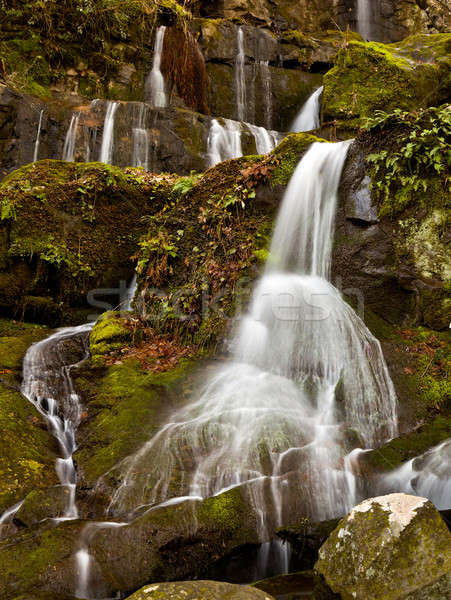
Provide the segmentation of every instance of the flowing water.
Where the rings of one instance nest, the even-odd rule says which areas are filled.
[[[44,111],[44,109],[43,108],[40,112],[39,120],[38,124],[37,133],[34,149],[33,160],[35,163],[38,159],[40,140],[41,130]]]
[[[247,113],[246,108],[246,91],[245,68],[244,36],[242,28],[239,26],[237,33],[237,55],[235,61],[235,90],[236,96],[237,118],[240,122],[246,120]]]
[[[163,49],[164,39],[166,28],[165,26],[160,26],[157,30],[154,51],[153,63],[151,71],[146,80],[146,96],[154,107],[167,107],[167,99],[165,89],[165,84],[163,75],[161,71],[161,61]]]
[[[337,190],[349,142],[337,144],[314,144],[298,166],[287,189],[278,217],[264,274],[255,287],[248,313],[243,316],[233,343],[233,358],[219,367],[201,392],[135,454],[121,463],[122,482],[111,500],[110,514],[126,514],[138,506],[164,502],[171,498],[188,496],[206,498],[236,486],[245,485],[255,514],[259,515],[261,542],[268,541],[275,527],[301,515],[321,520],[344,514],[354,503],[354,489],[346,458],[355,445],[350,440],[357,435],[362,447],[374,447],[396,434],[396,398],[379,343],[329,281]],[[270,555],[271,548],[263,544],[262,554]]]
[[[266,154],[272,151],[279,142],[279,134],[273,131],[269,131],[262,127],[248,123],[245,124],[254,137],[256,148],[257,154]]]
[[[320,126],[320,118],[321,106],[320,101],[323,90],[323,85],[316,90],[311,95],[302,107],[291,127],[291,131],[296,132],[310,131],[316,129]]]
[[[240,123],[228,119],[224,119],[224,126],[221,125],[217,119],[212,119],[208,138],[207,147],[208,162],[209,166],[213,166],[228,159],[237,158],[243,155],[241,141],[241,127]]]
[[[382,493],[389,493],[400,491],[418,496],[425,497],[432,501],[439,510],[449,510],[451,506],[451,438],[443,443],[429,450],[425,453],[409,461],[394,471],[382,477],[380,483]]]
[[[148,114],[148,107],[143,103],[139,103],[137,114],[135,118],[135,125],[132,130],[133,147],[132,160],[132,166],[142,167],[147,171],[149,168],[149,146],[150,142],[149,138],[149,134],[146,126]]]
[[[357,0],[357,30],[363,38],[363,39],[367,41],[372,39],[372,17],[371,0]]]
[[[73,519],[79,517],[75,499],[76,484],[77,476],[72,457],[76,449],[75,433],[81,419],[81,408],[80,399],[74,388],[70,373],[71,368],[80,361],[78,359],[72,364],[67,363],[65,347],[68,343],[74,345],[73,353],[83,360],[88,356],[87,337],[94,324],[89,323],[81,326],[62,328],[47,338],[32,345],[28,350],[24,358],[22,392],[25,397],[33,404],[46,420],[49,430],[57,441],[61,455],[56,462],[56,470],[61,484],[67,487],[70,491],[68,502],[62,518]],[[80,344],[83,350],[80,357]]]
[[[109,101],[107,105],[105,116],[100,154],[100,162],[111,164],[113,160],[114,138],[114,132],[115,114],[119,106],[120,102],[113,102]]]
[[[67,161],[74,161],[75,155],[75,149],[77,138],[80,117],[80,113],[78,112],[73,114],[67,131],[65,140],[63,150],[62,160]]]
[[[262,91],[264,115],[264,125],[267,130],[270,130],[272,127],[273,113],[272,96],[272,86],[271,73],[269,67],[269,61],[260,61],[259,64],[262,86]]]

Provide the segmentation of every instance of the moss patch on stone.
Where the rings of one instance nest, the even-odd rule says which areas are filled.
[[[27,399],[18,392],[0,383],[0,428],[2,432],[0,440],[0,479],[2,483],[0,491],[0,513],[23,498],[34,489],[56,484],[54,441],[48,432],[39,414]]]
[[[314,135],[306,133],[294,133],[287,136],[271,153],[279,159],[279,164],[273,172],[271,178],[271,185],[282,185],[286,186],[291,178],[302,156],[313,143],[318,142],[324,142],[327,141]]]
[[[373,42],[367,43],[353,41],[338,53],[334,67],[324,76],[323,115],[326,121],[335,119],[342,120],[369,117],[377,109],[389,111],[396,108],[408,110],[422,106],[436,105],[446,100],[448,93],[443,87],[443,81],[450,78],[450,63],[442,59],[444,46],[449,47],[451,37],[447,34],[428,37],[431,60],[427,63],[413,50],[409,52],[411,42],[405,40],[402,51],[398,51],[397,47]]]

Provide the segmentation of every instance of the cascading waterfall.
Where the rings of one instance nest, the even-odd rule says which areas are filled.
[[[100,152],[100,162],[111,164],[113,160],[114,138],[114,132],[115,114],[120,103],[118,102],[108,102],[106,110],[103,130],[102,141]]]
[[[235,62],[235,87],[236,95],[237,117],[238,121],[244,121],[246,118],[246,91],[245,68],[244,34],[242,28],[239,26],[237,33],[237,46],[238,50]]]
[[[272,127],[273,110],[272,103],[272,88],[271,73],[269,67],[269,61],[260,61],[259,64],[262,86],[262,90],[264,114],[264,122],[266,130],[270,130]]]
[[[80,399],[74,388],[70,374],[70,369],[75,365],[66,365],[62,349],[65,343],[77,337],[81,339],[84,345],[85,355],[83,359],[87,357],[88,353],[86,342],[87,335],[94,324],[90,323],[81,326],[63,328],[45,339],[32,345],[28,350],[25,356],[23,366],[23,374],[22,393],[36,408],[46,420],[49,430],[57,440],[61,454],[56,463],[56,470],[61,484],[67,487],[70,492],[68,502],[62,518],[73,519],[79,517],[75,499],[76,483],[77,476],[72,457],[76,449],[75,433],[81,418],[81,410]]]
[[[322,85],[316,90],[311,95],[302,107],[291,127],[291,132],[299,132],[310,131],[316,129],[320,126],[320,113],[321,109],[320,100],[324,89]]]
[[[41,130],[44,111],[44,109],[43,108],[40,112],[39,120],[38,124],[37,133],[34,149],[33,160],[35,163],[38,159],[40,140]]]
[[[75,147],[77,139],[78,129],[80,117],[80,113],[78,112],[72,115],[69,127],[67,131],[65,140],[63,150],[62,160],[67,161],[74,161],[75,153]]]
[[[265,154],[272,151],[279,142],[279,134],[276,132],[267,130],[263,127],[257,126],[249,123],[245,123],[245,124],[254,137],[256,148],[257,154]]]
[[[208,138],[207,147],[208,160],[209,166],[213,166],[228,159],[237,158],[243,155],[241,141],[241,124],[228,119],[224,119],[224,126],[221,125],[217,119],[212,119]]]
[[[165,89],[165,84],[163,75],[161,71],[161,61],[163,49],[164,39],[166,28],[165,26],[160,26],[157,30],[155,44],[153,62],[151,71],[146,80],[146,95],[150,100],[153,106],[157,108],[167,106],[167,99]]]
[[[336,144],[318,143],[313,145],[298,166],[287,189],[276,224],[268,261],[262,277],[255,287],[248,314],[243,316],[234,343],[233,359],[221,365],[209,379],[202,392],[187,406],[178,411],[167,424],[136,453],[114,468],[122,472],[121,480],[109,507],[109,514],[131,513],[139,505],[152,505],[180,497],[209,497],[235,486],[243,486],[260,521],[260,540],[269,541],[274,528],[300,516],[321,520],[345,514],[355,502],[352,475],[346,469],[353,439],[357,435],[363,447],[374,447],[396,434],[396,398],[379,343],[329,280],[337,191],[349,141]]]
[[[390,493],[398,491],[413,495],[425,497],[432,501],[439,510],[449,510],[451,506],[451,439],[450,439],[407,462],[397,469],[381,478],[380,485],[382,493]]]
[[[132,130],[133,147],[132,162],[132,166],[142,167],[147,171],[149,168],[149,134],[146,125],[148,110],[147,106],[143,103],[139,103],[138,112],[135,126]]]
[[[372,17],[371,0],[357,0],[357,30],[363,38],[365,40],[371,40],[372,34]]]

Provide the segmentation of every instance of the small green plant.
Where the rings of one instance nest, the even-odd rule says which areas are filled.
[[[445,187],[450,186],[449,169],[451,162],[451,105],[445,105],[440,107],[424,109],[414,112],[406,112],[398,109],[389,114],[378,110],[374,117],[367,119],[364,127],[373,131],[387,131],[392,133],[383,145],[383,149],[376,153],[371,154],[366,158],[372,169],[373,184],[379,195],[381,202],[381,215],[390,214],[406,207],[416,192],[428,192],[432,181],[441,178]]]

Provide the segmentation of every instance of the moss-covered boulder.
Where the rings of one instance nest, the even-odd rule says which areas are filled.
[[[127,317],[122,316],[122,313],[110,311],[102,315],[96,322],[90,334],[89,341],[89,350],[92,357],[99,355],[104,355],[108,353],[122,348],[131,343],[133,339],[133,331],[130,321]]]
[[[69,504],[72,491],[70,486],[58,485],[43,489],[35,489],[28,494],[17,512],[14,519],[22,525],[29,527],[47,518],[57,518],[64,517],[65,513]]]
[[[315,568],[324,578],[334,593],[338,593],[343,600],[395,600],[419,598],[435,598],[435,589],[440,588],[444,598],[451,595],[451,534],[435,507],[427,499],[403,494],[392,494],[367,500],[355,507],[348,516],[343,519],[321,548]]]
[[[193,581],[191,582],[157,583],[146,586],[128,597],[131,600],[227,600],[272,600],[273,597],[262,591],[245,586],[213,581]]]
[[[353,41],[337,55],[334,68],[324,76],[323,117],[325,121],[334,120],[351,120],[358,126],[363,118],[370,116],[377,110],[412,109],[428,106],[435,106],[449,99],[451,64],[449,58],[451,43],[451,34],[428,35],[415,36],[397,44],[385,45],[373,42],[369,43]]]
[[[10,174],[0,185],[1,220],[0,225],[0,310],[27,315],[29,310],[43,321],[55,317],[54,303],[61,307],[86,306],[88,290],[94,290],[90,301],[92,306],[116,306],[120,300],[121,282],[129,281],[133,269],[131,258],[137,249],[139,236],[143,229],[142,217],[159,209],[167,201],[173,182],[170,177],[153,176],[140,170],[124,170],[99,163],[82,164],[56,161],[40,161]],[[42,297],[53,304],[49,311],[37,301]]]

